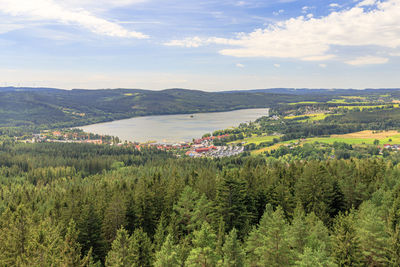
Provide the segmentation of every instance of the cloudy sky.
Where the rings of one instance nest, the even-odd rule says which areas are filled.
[[[210,91],[281,87],[310,88],[400,88],[400,0],[322,0],[245,0],[241,1],[219,0],[0,0],[0,86],[41,86],[65,88],[143,88],[148,89],[183,88],[200,89]]]

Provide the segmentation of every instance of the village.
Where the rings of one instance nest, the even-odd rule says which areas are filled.
[[[179,157],[186,156],[194,158],[205,157],[217,158],[234,156],[244,152],[244,147],[235,145],[215,146],[214,143],[214,139],[222,140],[229,137],[229,134],[214,136],[208,136],[197,139],[194,139],[190,142],[183,142],[172,144],[153,142],[142,143],[125,141],[123,142],[117,137],[105,136],[83,132],[82,130],[76,129],[67,129],[65,130],[58,130],[52,131],[46,130],[32,136],[16,137],[14,141],[26,143],[70,143],[93,144],[100,145],[123,146],[129,146],[134,147],[139,150],[147,148],[154,148],[165,151],[170,151],[174,153]]]

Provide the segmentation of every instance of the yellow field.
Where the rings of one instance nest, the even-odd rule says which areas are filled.
[[[310,143],[317,142],[333,144],[335,142],[344,142],[350,144],[373,144],[374,140],[379,140],[381,144],[385,143],[390,144],[400,144],[400,133],[397,131],[389,131],[375,132],[368,130],[364,131],[346,134],[340,135],[332,135],[329,137],[324,137],[310,138],[305,140],[304,143]]]
[[[317,114],[302,115],[292,116],[288,116],[284,117],[284,119],[288,119],[303,118],[303,117],[305,118],[304,120],[300,120],[300,122],[306,121],[308,120],[312,121],[316,121],[325,119],[326,117],[330,115],[330,114],[319,113]],[[307,119],[306,118],[306,117],[310,117]]]

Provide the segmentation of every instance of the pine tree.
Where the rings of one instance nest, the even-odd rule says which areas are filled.
[[[154,247],[155,251],[159,251],[164,243],[167,235],[168,235],[168,227],[164,213],[162,213],[154,236]]]
[[[154,266],[157,267],[171,267],[180,266],[181,264],[178,253],[178,246],[173,244],[173,239],[171,235],[168,235],[164,243],[161,248],[161,250],[156,253]]]
[[[188,229],[191,231],[199,230],[204,222],[212,223],[211,222],[210,215],[212,207],[212,203],[208,200],[204,193],[196,202],[194,208],[192,215],[190,219],[190,224],[189,222]]]
[[[205,222],[200,230],[194,232],[193,246],[194,246],[189,255],[185,263],[185,266],[190,267],[198,267],[196,266],[209,267],[216,266],[219,258],[216,252],[216,235],[212,230],[209,224]]]
[[[31,232],[29,236],[28,243],[24,257],[20,264],[25,262],[32,266],[50,266],[52,265],[57,266],[61,265],[61,253],[63,244],[62,239],[59,228],[51,223],[49,219],[46,219],[32,227]]]
[[[250,217],[245,204],[246,202],[246,186],[245,182],[239,180],[234,178],[234,174],[226,173],[223,180],[221,184],[217,190],[217,195],[215,201],[215,218],[217,219],[221,217],[225,220],[225,230],[229,231],[235,228],[241,231],[250,219]]]
[[[370,266],[382,266],[388,264],[388,257],[387,252],[389,249],[389,236],[385,230],[385,223],[375,206],[369,202],[364,202],[360,207],[357,220],[356,226],[358,239],[360,240],[360,246],[362,251],[364,264]]]
[[[325,250],[314,250],[311,248],[306,247],[303,253],[299,256],[299,260],[295,262],[295,265],[299,267],[333,267],[337,265],[333,262],[333,261],[327,254]]]
[[[389,234],[389,244],[390,266],[400,266],[400,196],[398,196],[398,197],[394,199],[393,203],[389,211],[389,213],[387,221],[388,221],[386,229]]]
[[[360,243],[356,233],[355,225],[355,221],[354,210],[353,212],[344,214],[339,214],[336,220],[334,225],[333,232],[334,232],[332,237],[333,241],[333,255],[334,259],[338,266],[361,266],[361,257]]]
[[[132,238],[131,245],[131,252],[133,256],[133,266],[142,267],[150,267],[153,261],[153,245],[147,234],[141,228],[137,228],[132,235],[131,240]]]
[[[293,260],[293,253],[289,248],[290,240],[288,234],[288,224],[286,223],[282,209],[279,206],[274,212],[271,205],[267,204],[266,209],[258,227],[251,232],[248,239],[246,248],[248,255],[248,264],[251,266],[287,266],[291,264]]]
[[[223,259],[222,266],[225,267],[243,267],[245,263],[245,254],[241,244],[239,240],[238,241],[237,230],[233,229],[229,234],[226,239],[225,243],[222,249],[223,255]]]
[[[305,246],[306,246],[307,242],[309,228],[306,221],[306,217],[303,209],[301,205],[299,204],[298,204],[295,210],[293,220],[291,225],[289,228],[290,238],[290,242],[291,246],[298,254],[302,254]]]
[[[111,249],[108,253],[106,257],[105,265],[107,266],[114,267],[133,266],[135,261],[134,256],[132,249],[132,239],[129,235],[128,231],[122,228],[117,231],[117,235],[115,239],[112,243]]]
[[[181,239],[182,238],[189,235],[192,231],[195,226],[192,219],[194,215],[194,212],[198,198],[198,193],[191,188],[192,187],[186,186],[182,192],[178,201],[173,208],[174,212],[172,220],[172,226],[174,230],[174,234],[175,238]]]
[[[107,243],[109,247],[116,236],[116,232],[122,227],[124,227],[127,225],[126,214],[126,206],[124,201],[119,197],[115,196],[109,203],[104,213],[104,218],[102,224],[102,231],[104,238]]]
[[[95,261],[100,260],[104,260],[105,256],[104,247],[104,240],[102,236],[101,229],[101,221],[99,217],[92,204],[88,203],[84,206],[77,228],[79,232],[79,238],[78,242],[82,245],[82,251],[85,255],[92,249],[93,253],[93,257]]]
[[[9,208],[3,212],[1,217],[0,232],[0,265],[5,266],[16,266],[18,261],[19,264],[28,264],[25,261],[25,256],[28,244],[28,241],[31,230],[32,224],[32,219],[31,214],[23,205],[19,205],[13,213]]]
[[[67,228],[62,247],[61,256],[61,266],[88,266],[91,256],[91,249],[88,253],[84,258],[82,258],[81,251],[81,246],[78,242],[78,231],[76,230],[76,226],[75,221],[71,220]]]

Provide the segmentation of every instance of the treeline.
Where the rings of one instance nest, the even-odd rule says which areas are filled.
[[[400,262],[400,170],[396,162],[382,159],[315,160],[286,162],[277,160],[242,156],[222,159],[178,159],[167,153],[159,151],[137,151],[132,148],[71,144],[3,144],[0,153],[1,178],[0,197],[0,265],[5,266],[253,266],[398,266]],[[90,166],[94,160],[98,166],[90,172]]]
[[[371,110],[355,110],[339,115],[337,114],[327,117],[323,120],[319,121],[303,122],[298,120],[288,119],[274,121],[267,117],[263,117],[257,120],[260,126],[256,131],[253,131],[251,127],[243,127],[243,132],[259,134],[264,133],[273,133],[277,132],[283,134],[280,138],[281,141],[286,141],[295,139],[319,136],[328,136],[332,134],[343,134],[365,130],[392,130],[400,128],[400,109],[373,109]]]

